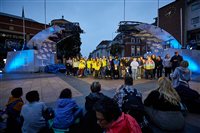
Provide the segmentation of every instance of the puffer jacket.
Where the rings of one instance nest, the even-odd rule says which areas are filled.
[[[66,98],[62,99],[58,99],[57,104],[57,106],[55,110],[55,117],[53,123],[53,127],[59,129],[66,129],[74,123],[74,115],[73,115],[76,110],[77,108],[78,110],[78,105],[76,103],[74,99]]]
[[[175,88],[181,84],[179,83],[185,83],[187,85],[189,80],[191,79],[191,72],[188,68],[180,67],[182,66],[178,67],[177,67],[173,73],[173,74],[170,75],[173,81],[173,87]]]

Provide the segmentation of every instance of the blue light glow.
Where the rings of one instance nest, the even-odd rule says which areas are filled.
[[[7,72],[11,72],[17,70],[15,69],[24,68],[22,67],[26,66],[30,65],[31,62],[33,62],[34,55],[32,51],[28,50],[26,51],[14,52],[17,54],[13,54],[11,58],[7,67]]]
[[[198,66],[198,65],[193,59],[188,56],[183,55],[184,60],[187,60],[189,63],[189,68],[192,72],[199,73],[200,73],[200,66]]]
[[[171,40],[170,43],[171,44],[171,48],[174,48],[181,49],[182,46],[181,46],[177,40]]]
[[[54,32],[56,30],[52,27],[50,27],[49,30],[50,32]]]

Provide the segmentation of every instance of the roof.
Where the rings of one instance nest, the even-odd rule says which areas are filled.
[[[5,16],[18,19],[24,19],[22,17],[14,15],[1,12],[0,11],[0,16]],[[31,19],[30,19],[25,17],[25,20],[28,21],[35,22],[40,23],[36,21],[35,20]]]
[[[50,22],[55,22],[60,21],[68,23],[73,23],[69,21],[64,19],[54,19]]]
[[[108,40],[104,40],[100,42],[100,44],[96,47],[104,45],[107,45],[112,41]]]
[[[100,42],[98,46],[97,44],[97,48],[96,46],[97,49],[104,45],[105,46],[109,45],[110,42],[113,42],[109,40],[104,40]]]

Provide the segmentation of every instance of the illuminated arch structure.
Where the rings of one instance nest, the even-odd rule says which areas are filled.
[[[30,50],[15,51],[9,52],[8,52],[6,64],[5,68],[5,72],[34,72],[39,71],[40,67],[52,64],[55,64],[55,58],[54,60],[56,49],[56,43],[64,38],[66,38],[62,36],[62,30],[64,30],[64,28],[60,28],[59,26],[53,26],[43,30],[34,36],[27,44],[27,46]]]
[[[200,60],[198,59],[200,56],[200,52],[197,50],[195,50],[181,49],[182,44],[181,46],[180,44],[174,37],[164,30],[156,26],[148,24],[140,23],[142,24],[137,25],[136,28],[140,29],[152,34],[154,36],[163,41],[159,44],[152,44],[151,48],[151,52],[154,54],[158,55],[158,54],[162,56],[163,58],[167,53],[169,54],[172,56],[173,56],[175,51],[178,51],[183,57],[183,59],[188,61],[189,63],[189,68],[192,72],[199,73],[200,73]],[[169,44],[170,46],[168,47],[164,47],[167,46]]]
[[[168,53],[169,54],[172,56],[173,56],[175,51],[177,51],[183,56],[184,60],[190,61],[189,62],[189,69],[196,73],[200,73],[200,60],[197,59],[200,57],[200,52],[197,50],[195,50],[181,49],[182,45],[170,34],[166,31],[156,26],[149,24],[140,22],[132,21],[121,21],[119,25],[118,33],[119,32],[120,32],[114,40],[115,41],[118,37],[120,41],[123,37],[125,35],[138,37],[148,45],[149,49],[148,53],[145,54],[145,56],[149,54],[152,55],[152,54],[159,55],[163,57]]]

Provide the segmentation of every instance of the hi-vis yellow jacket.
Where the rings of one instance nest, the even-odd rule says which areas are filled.
[[[153,60],[146,60],[145,65],[144,63],[144,68],[147,70],[151,70],[155,68],[155,64]]]
[[[79,65],[79,69],[84,69],[85,67],[85,60],[82,60],[81,58]]]

